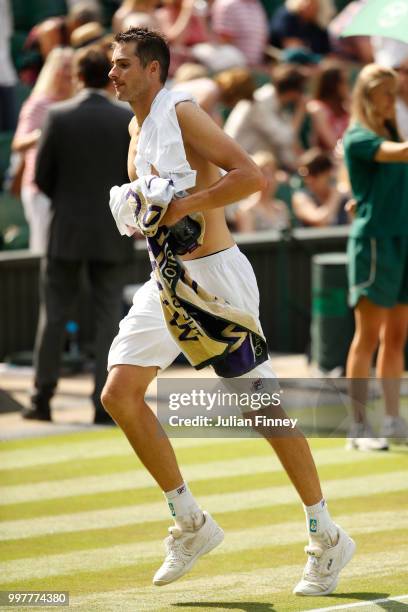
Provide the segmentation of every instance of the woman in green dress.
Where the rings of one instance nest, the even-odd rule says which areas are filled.
[[[349,433],[348,447],[364,450],[386,450],[388,445],[387,437],[403,444],[408,438],[408,424],[399,414],[400,379],[404,369],[404,350],[407,338],[408,322],[408,142],[400,142],[395,117],[395,102],[397,90],[396,72],[370,63],[360,73],[353,92],[351,123],[344,137],[345,158],[356,206],[348,244],[348,270],[350,305],[354,308],[356,329],[347,360],[347,377],[352,378],[351,387],[354,421]],[[382,382],[385,406],[385,415],[380,437],[375,437],[366,419],[367,381],[377,346],[376,375]]]

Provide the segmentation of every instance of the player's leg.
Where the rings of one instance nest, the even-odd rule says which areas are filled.
[[[156,586],[165,585],[178,579],[190,570],[199,557],[216,547],[223,539],[223,532],[208,513],[202,511],[191,493],[180,472],[174,451],[168,438],[155,415],[145,401],[145,395],[148,385],[156,375],[157,367],[143,367],[128,365],[119,365],[111,368],[102,396],[102,401],[106,409],[124,432],[137,455],[164,492],[172,515],[175,520],[176,526],[169,529],[170,535],[165,541],[167,555],[163,564],[155,574],[153,581]]]
[[[320,482],[315,463],[308,442],[302,433],[295,428],[287,437],[268,437],[266,439],[277,455],[288,476],[296,489],[305,507],[314,506],[320,503],[323,497]],[[287,418],[287,414],[282,411],[282,418]],[[275,417],[279,418],[279,414],[273,413]],[[330,530],[331,523],[327,522]]]
[[[329,595],[336,588],[340,572],[354,554],[355,543],[331,518],[326,501],[323,496],[317,469],[307,440],[298,428],[282,428],[276,433],[266,426],[254,427],[266,440],[274,450],[302,500],[305,513],[309,544],[306,548],[308,559],[302,578],[293,591],[296,595]],[[266,389],[271,383],[271,391],[276,384],[267,380],[273,378],[273,371],[268,363],[263,363],[244,377],[251,376],[255,379],[261,378]],[[271,406],[265,409],[257,411],[257,414],[264,412],[267,417],[286,419],[288,416],[281,406]],[[245,417],[252,416],[246,412]]]
[[[294,594],[314,596],[331,594],[335,589],[342,569],[349,562],[355,551],[355,543],[338,525],[334,523],[329,513],[326,502],[323,496],[317,471],[308,442],[300,432],[294,432],[291,436],[266,438],[274,450],[299,494],[303,502],[309,539],[309,544],[305,550],[309,557],[301,580],[294,589]]]
[[[124,432],[136,454],[163,491],[169,491],[181,486],[183,481],[173,449],[157,418],[145,401],[145,394],[148,386],[155,377],[157,372],[157,367],[143,367],[132,365],[116,365],[110,371],[101,397],[104,407]]]
[[[180,350],[168,332],[162,313],[157,287],[153,281],[149,281],[135,294],[133,307],[121,323],[119,333],[113,341],[108,361],[110,371],[102,395],[104,407],[123,430],[134,450],[163,491],[175,524],[165,542],[167,555],[163,564],[154,577],[154,584],[159,585],[167,584],[181,577],[191,568],[200,556],[210,551],[223,540],[223,532],[208,513],[202,511],[183,479],[172,447],[156,416],[145,401],[147,387],[156,375],[158,368],[164,369],[172,363]]]
[[[329,514],[326,503],[323,497],[315,464],[308,444],[302,433],[296,430],[291,435],[277,438],[272,437],[266,439],[274,449],[303,501],[306,515],[310,543],[308,549],[309,558],[303,578],[295,588],[295,593],[299,595],[323,595],[331,593],[336,587],[340,571],[352,557],[355,549],[355,544],[344,531],[333,522]],[[227,251],[207,258],[208,269],[202,268],[200,261],[188,262],[187,266],[192,277],[208,290],[228,300],[232,305],[250,312],[258,319],[259,295],[256,280],[252,267],[247,259],[237,248],[233,247]],[[263,363],[242,378],[263,379],[277,379],[269,363]]]

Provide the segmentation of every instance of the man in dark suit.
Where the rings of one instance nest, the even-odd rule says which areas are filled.
[[[121,314],[121,299],[124,263],[131,261],[133,250],[132,241],[122,238],[118,232],[109,208],[109,192],[112,185],[127,182],[126,168],[129,140],[128,125],[132,115],[129,111],[110,99],[107,92],[110,63],[105,53],[97,48],[89,48],[79,52],[75,62],[75,72],[82,91],[72,99],[55,105],[51,109],[40,140],[36,168],[36,184],[52,201],[52,216],[47,253],[42,265],[40,314],[35,347],[35,390],[31,399],[31,408],[23,412],[24,418],[51,420],[50,403],[58,381],[60,360],[65,335],[64,330],[71,306],[77,296],[84,267],[87,273],[92,294],[96,332],[95,349],[96,360],[95,389],[92,397],[95,408],[95,422],[108,422],[110,418],[103,409],[99,399],[106,377],[106,363],[109,347],[116,333]]]

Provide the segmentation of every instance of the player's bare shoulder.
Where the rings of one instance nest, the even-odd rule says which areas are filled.
[[[129,134],[132,139],[136,126],[137,128],[137,121],[135,116],[133,116],[129,123],[128,128]]]
[[[224,132],[206,112],[193,102],[187,101],[178,103],[176,107],[176,112],[185,145],[189,146],[200,156],[216,166],[228,171],[238,167],[256,166],[239,145]]]
[[[140,129],[137,123],[136,117],[133,117],[130,122],[128,128],[131,139],[129,144],[128,161],[127,168],[128,166],[128,174],[131,181],[136,180],[137,178],[134,162],[137,150],[138,139],[140,131]]]

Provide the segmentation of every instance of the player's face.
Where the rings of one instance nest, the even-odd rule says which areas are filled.
[[[116,46],[113,52],[112,59],[112,67],[109,73],[109,77],[112,81],[114,86],[116,95],[119,100],[131,102],[137,99],[148,91],[151,86],[149,64],[144,68],[141,63],[135,52],[135,43],[121,43]]]

